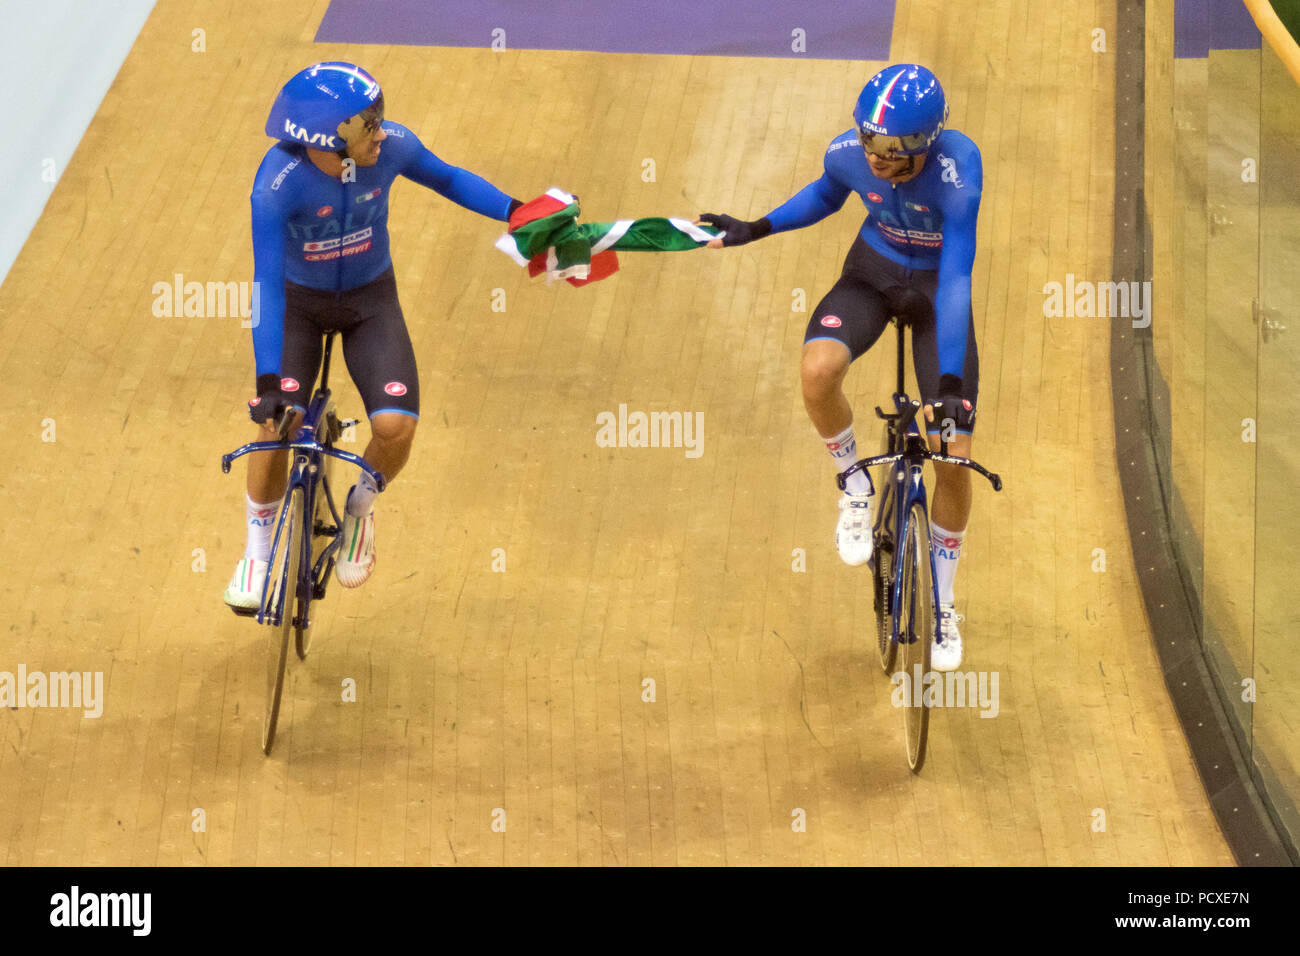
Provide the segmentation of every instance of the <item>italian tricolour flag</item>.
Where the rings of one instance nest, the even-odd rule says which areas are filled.
[[[576,286],[603,279],[619,269],[615,250],[650,251],[680,251],[698,248],[718,235],[712,227],[701,227],[685,219],[656,217],[600,223],[578,224],[579,207],[577,197],[557,188],[550,188],[545,194],[519,207],[509,219],[509,232],[498,239],[496,246],[535,276],[546,273],[548,280],[564,279]]]

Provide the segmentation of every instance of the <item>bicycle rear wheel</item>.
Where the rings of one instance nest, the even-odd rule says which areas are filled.
[[[910,508],[903,545],[899,551],[899,572],[902,576],[898,614],[903,670],[908,676],[912,692],[908,697],[904,709],[908,764],[913,773],[920,773],[926,754],[930,708],[924,697],[925,683],[931,671],[931,655],[936,633],[932,567],[928,518],[922,503],[914,502]]]
[[[263,621],[270,625],[267,646],[267,704],[264,721],[262,743],[264,753],[269,755],[273,744],[281,703],[288,653],[290,632],[297,604],[298,579],[302,549],[303,517],[305,510],[305,496],[302,488],[295,486],[290,493],[281,515],[273,547],[270,579],[265,600]]]

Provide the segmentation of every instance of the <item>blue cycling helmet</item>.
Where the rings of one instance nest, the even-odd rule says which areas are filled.
[[[265,128],[267,135],[280,140],[343,153],[349,142],[366,130],[376,128],[383,117],[383,96],[378,82],[356,64],[340,61],[319,62],[298,73],[287,82],[274,101]]]
[[[925,67],[913,64],[895,64],[877,73],[864,88],[855,105],[854,116],[860,141],[868,151],[880,155],[914,156],[926,152],[943,130],[948,114],[946,97],[936,77]]]

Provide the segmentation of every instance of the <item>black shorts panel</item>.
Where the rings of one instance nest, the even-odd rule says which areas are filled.
[[[805,335],[804,344],[819,339],[832,339],[842,342],[850,351],[851,360],[855,360],[868,351],[888,325],[891,313],[883,295],[868,282],[855,277],[841,276],[819,303],[810,319]]]
[[[854,361],[874,345],[895,315],[905,315],[911,327],[913,360],[922,401],[929,402],[938,398],[940,377],[934,303],[938,282],[938,270],[917,270],[896,264],[874,250],[859,235],[848,253],[841,276],[817,306],[806,330],[804,343],[819,339],[832,339],[843,342]],[[979,368],[972,309],[970,313],[962,385],[962,396],[978,406]]]
[[[380,412],[395,412],[419,417],[419,383],[414,354],[398,298],[394,275],[392,268],[368,284],[339,294],[307,288],[287,281],[282,364],[282,387],[301,396],[298,406],[306,406],[321,365],[324,333],[333,329],[341,334],[343,355],[349,372],[363,400],[368,418]]]

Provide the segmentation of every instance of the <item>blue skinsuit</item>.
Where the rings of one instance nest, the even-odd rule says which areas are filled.
[[[438,159],[407,127],[387,121],[381,125],[387,134],[376,165],[355,167],[355,182],[344,182],[323,172],[307,158],[305,147],[280,142],[270,148],[257,171],[251,196],[255,278],[258,290],[258,312],[253,318],[253,336],[257,375],[280,373],[285,303],[284,281],[336,293],[360,287],[382,275],[391,265],[387,225],[389,189],[400,174],[479,214],[506,222],[512,198],[476,175]]]
[[[960,376],[964,367],[971,305],[971,276],[976,246],[976,225],[982,189],[982,166],[979,150],[969,138],[955,130],[944,130],[930,148],[922,172],[909,182],[895,185],[876,177],[871,171],[854,129],[833,138],[825,154],[823,175],[768,215],[773,233],[801,228],[818,222],[842,208],[850,193],[857,192],[868,212],[859,233],[865,242],[882,255],[904,268],[938,270],[938,289],[935,306],[940,373]]]

